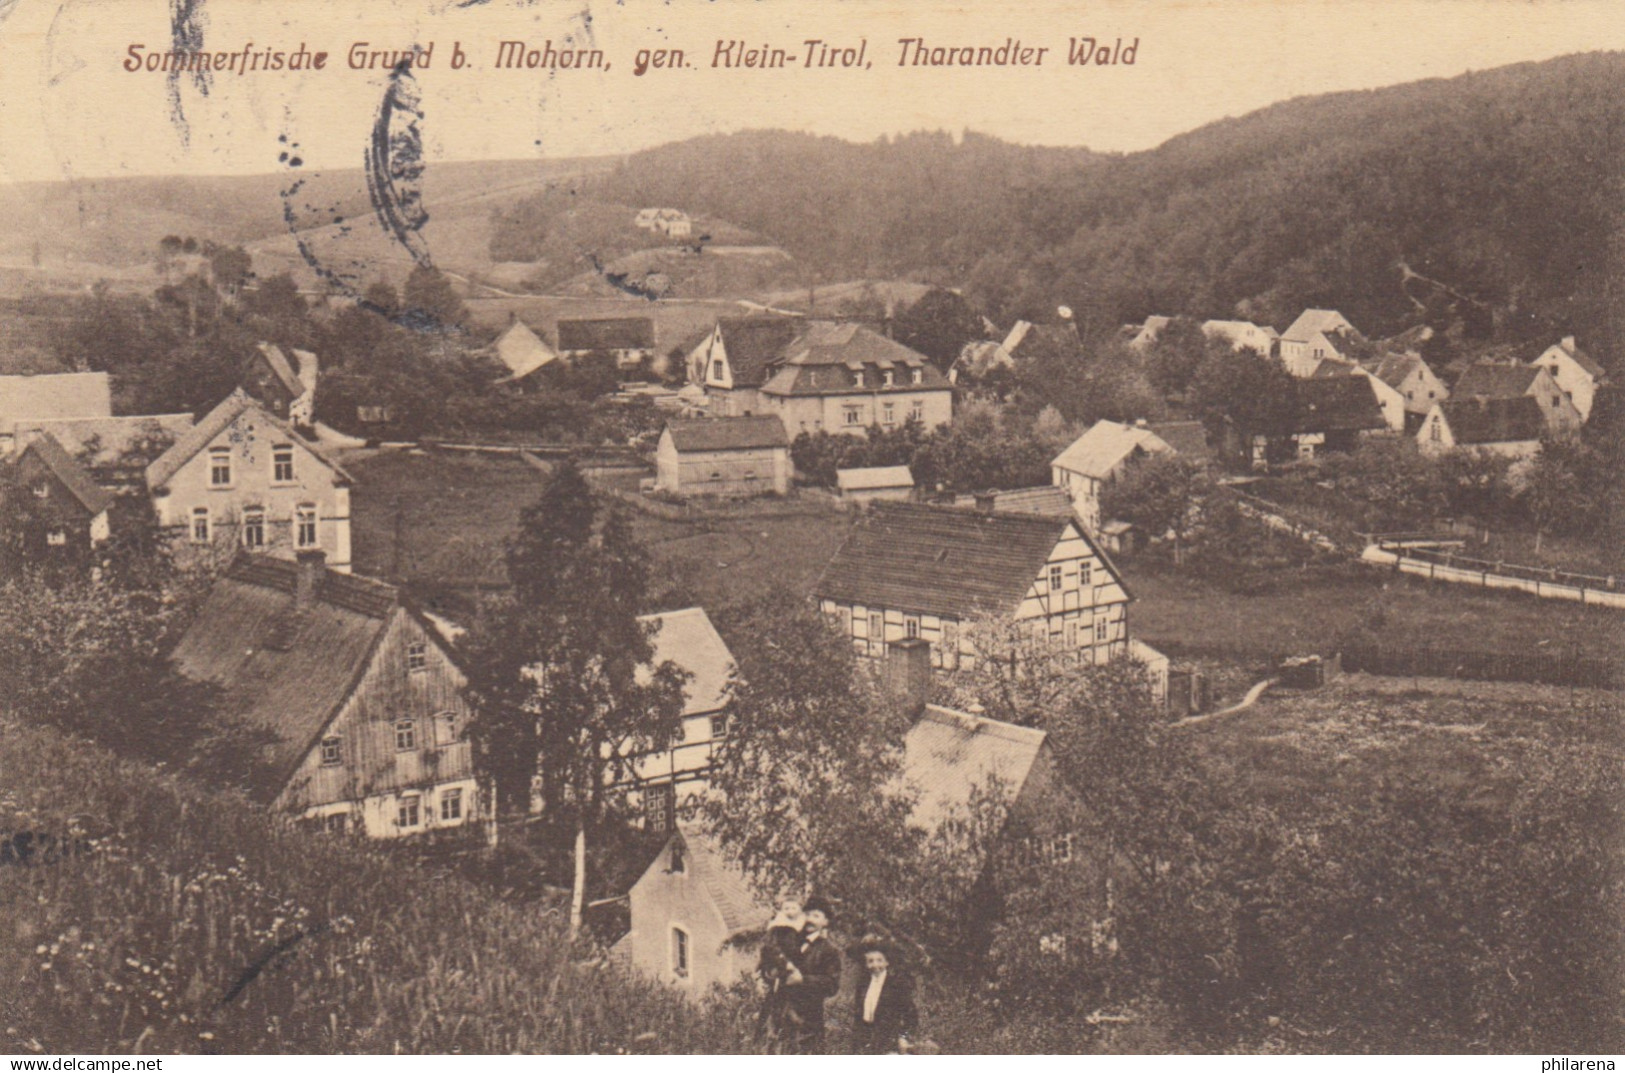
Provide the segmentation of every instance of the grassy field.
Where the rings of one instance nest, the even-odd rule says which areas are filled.
[[[1430,588],[1425,580],[1387,574],[1370,567],[1283,574],[1258,591],[1241,594],[1181,574],[1151,570],[1129,561],[1122,565],[1136,600],[1129,609],[1133,631],[1150,643],[1204,649],[1233,647],[1284,654],[1326,651],[1353,631],[1367,630],[1394,644],[1414,643],[1509,652],[1558,651],[1610,659],[1625,656],[1625,613],[1512,593],[1490,593],[1464,586],[1440,584]]]

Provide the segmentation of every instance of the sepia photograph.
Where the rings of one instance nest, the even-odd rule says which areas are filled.
[[[15,1069],[163,1070],[154,1055],[830,1055],[1527,1055],[1545,1071],[1612,1070],[1625,1042],[1625,30],[1612,0],[1103,0],[1099,3],[858,0],[0,0],[0,1048]]]

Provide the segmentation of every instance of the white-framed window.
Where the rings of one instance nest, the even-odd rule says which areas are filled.
[[[883,370],[883,386],[889,387],[894,386],[895,380],[894,370]]]
[[[311,548],[317,546],[318,538],[317,511],[315,505],[299,505],[295,511],[295,545],[299,548]]]
[[[856,387],[864,387],[864,374],[862,370],[852,370],[852,384]]]
[[[912,404],[911,411],[911,417],[915,420],[923,423],[924,417],[924,405],[923,401],[917,401]]]
[[[65,530],[51,530],[47,535],[47,543],[51,546],[65,546],[67,542],[67,536]]]
[[[294,451],[292,445],[277,445],[272,448],[272,480],[277,483],[290,483],[294,481]]]
[[[677,926],[673,926],[671,933],[671,949],[672,971],[674,975],[680,978],[688,978],[690,971],[690,938],[688,932]]]
[[[1078,647],[1078,622],[1075,618],[1065,621],[1064,628],[1064,642],[1067,648],[1074,648]]]
[[[1048,576],[1049,578],[1049,589],[1052,591],[1060,591],[1063,585],[1063,567],[1059,564],[1053,564],[1049,566]]]
[[[245,548],[252,549],[260,549],[264,547],[266,542],[265,515],[263,509],[257,508],[248,508],[243,511],[242,518],[242,543]]]
[[[409,751],[417,749],[415,720],[400,720],[394,723],[395,745],[397,751]]]
[[[873,643],[884,641],[884,617],[882,612],[872,610],[868,615],[868,639]]]
[[[1442,438],[1441,428],[1442,422],[1439,418],[1435,417],[1430,426],[1429,437],[1431,442],[1440,442]]]
[[[436,715],[434,721],[439,733],[439,743],[443,745],[454,744],[458,739],[458,719],[456,711],[447,710]]]
[[[923,383],[923,369],[916,368],[911,371],[911,382],[916,385]]]
[[[844,415],[845,425],[854,426],[860,424],[860,411],[855,407],[845,408]]]
[[[342,762],[342,739],[337,736],[329,736],[322,739],[320,747],[321,766],[339,766]]]
[[[440,820],[445,821],[451,821],[460,820],[463,815],[462,791],[459,787],[440,791]]]
[[[895,410],[895,405],[891,403],[885,403],[883,406],[883,424],[890,427],[896,423]]]
[[[33,485],[33,494],[36,498],[43,499],[48,499],[50,494],[49,482],[41,480]]]
[[[729,728],[729,720],[727,712],[717,712],[710,717],[710,732],[712,740],[720,740],[727,736]]]
[[[190,539],[192,543],[201,544],[208,544],[211,540],[211,518],[209,509],[205,507],[195,507],[191,513]]]
[[[427,656],[427,643],[422,641],[414,641],[407,644],[406,654],[408,672],[415,673],[425,671],[428,665]]]
[[[1041,847],[1042,858],[1046,864],[1053,865],[1072,862],[1073,856],[1073,838],[1070,832],[1057,835],[1045,840]]]
[[[918,616],[909,615],[904,617],[904,633],[906,638],[912,639],[920,637],[920,620]]]
[[[401,828],[415,828],[421,824],[420,795],[412,794],[401,798],[398,805],[397,826]]]
[[[229,447],[215,447],[209,449],[209,484],[213,487],[229,487],[232,483],[231,451]]]

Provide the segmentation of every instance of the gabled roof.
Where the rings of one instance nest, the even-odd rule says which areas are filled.
[[[653,638],[653,661],[656,666],[669,660],[692,676],[685,686],[685,717],[721,710],[730,695],[735,663],[731,653],[704,610],[697,607],[639,617],[641,623],[658,623],[660,628]]]
[[[33,420],[19,420],[15,429],[19,435],[32,430],[51,434],[69,454],[76,458],[93,446],[96,452],[86,463],[93,467],[105,467],[117,463],[122,455],[144,439],[168,438],[172,443],[193,426],[192,414],[175,414]]]
[[[1148,428],[1179,455],[1195,461],[1200,461],[1210,456],[1205,428],[1200,421],[1179,421],[1175,422],[1151,422]]]
[[[984,718],[936,705],[927,705],[919,720],[905,735],[903,777],[919,794],[910,817],[913,824],[932,832],[957,812],[964,817],[977,790],[987,792],[997,786],[1002,803],[1007,807],[1017,801],[1047,738],[1044,731]]]
[[[18,419],[46,419],[111,416],[111,398],[109,376],[104,372],[73,373],[15,376],[0,376],[0,433],[11,433]]]
[[[286,438],[303,446],[347,482],[354,483],[349,474],[318,447],[297,434],[288,423],[273,415],[239,388],[226,398],[198,423],[184,433],[174,444],[146,468],[146,481],[149,489],[155,490],[164,486],[171,477],[243,414],[252,410],[257,417],[276,429]]]
[[[975,508],[979,498],[992,497],[991,509],[996,512],[1031,514],[1049,517],[1071,517],[1073,510],[1072,501],[1064,489],[1053,485],[1048,485],[1014,490],[997,490],[978,496],[974,494],[962,494],[955,497],[952,505],[958,509]]]
[[[776,415],[770,415],[672,420],[666,426],[678,451],[715,451],[788,447],[789,441],[782,420]]]
[[[1506,442],[1521,442],[1539,440],[1547,429],[1538,399],[1527,394],[1511,397],[1485,397],[1455,398],[1438,403],[1457,445],[1476,445]]]
[[[1349,324],[1336,310],[1305,309],[1280,337],[1283,341],[1296,342],[1308,342],[1318,333],[1331,333]]]
[[[781,357],[784,351],[803,329],[806,322],[799,318],[776,316],[752,316],[719,319],[717,325],[727,356],[732,381],[736,387],[760,386],[766,379],[770,365]]]
[[[781,360],[787,364],[806,366],[841,365],[849,369],[872,366],[884,369],[900,366],[911,368],[930,365],[925,356],[863,325],[851,322],[805,321],[804,328],[782,352]]]
[[[699,883],[724,920],[726,934],[730,937],[744,932],[763,928],[773,915],[773,908],[756,896],[739,868],[728,861],[719,845],[699,827],[691,824],[682,824],[671,837],[672,842],[681,839],[687,854],[684,864],[690,877]],[[650,867],[656,867],[664,856],[663,852]]]
[[[258,352],[281,386],[291,399],[297,398],[303,394],[306,389],[299,376],[289,363],[279,347],[269,342],[262,342],[257,345]]]
[[[652,349],[655,344],[654,322],[649,317],[629,317],[625,318],[593,318],[561,319],[556,323],[560,351],[574,351]]]
[[[911,489],[915,483],[910,468],[906,465],[864,467],[837,469],[837,486],[842,491],[857,491],[906,487]]]
[[[96,485],[84,470],[49,433],[41,433],[33,438],[20,454],[19,458],[31,454],[38,458],[91,516],[99,515],[112,505],[113,496]]]
[[[1606,370],[1585,351],[1579,347],[1572,337],[1566,337],[1553,346],[1570,356],[1586,372],[1594,379],[1603,379],[1606,375]]]
[[[1139,453],[1167,453],[1173,451],[1172,447],[1148,427],[1130,426],[1102,419],[1084,433],[1050,463],[1054,467],[1098,479],[1107,478],[1128,459]]]
[[[1317,433],[1373,430],[1386,427],[1386,421],[1374,387],[1368,377],[1347,375],[1324,378],[1294,380],[1294,411],[1290,431],[1294,433]]]
[[[1398,389],[1405,380],[1418,371],[1418,367],[1426,368],[1421,358],[1413,354],[1386,354],[1378,364],[1372,374],[1390,386]]]
[[[1341,358],[1328,357],[1320,360],[1314,367],[1309,377],[1321,379],[1350,376],[1355,374],[1359,367],[1355,362]]]
[[[1258,325],[1248,321],[1232,320],[1207,320],[1200,325],[1205,336],[1222,338],[1236,345],[1244,345],[1248,337],[1257,334],[1268,340],[1279,339],[1279,334],[1273,326],[1265,325]]]
[[[508,369],[510,374],[504,381],[518,380],[554,361],[557,356],[535,332],[521,320],[516,319],[494,344],[497,356]]]
[[[1540,365],[1510,364],[1479,362],[1468,367],[1462,374],[1452,389],[1452,394],[1465,399],[1480,395],[1490,398],[1512,398],[1527,393],[1536,379],[1546,371]]]
[[[224,691],[219,711],[249,728],[271,732],[275,738],[265,757],[281,777],[277,785],[260,788],[273,797],[334,715],[358,685],[376,646],[400,605],[396,588],[372,579],[323,570],[309,608],[293,614],[300,564],[291,561],[241,554],[217,582],[171,656],[176,668],[191,678],[218,683]]]
[[[1071,525],[1069,518],[997,512],[990,514],[951,508],[880,501],[856,523],[814,586],[814,595],[844,603],[964,618],[1015,611],[1034,583],[1052,551]]]

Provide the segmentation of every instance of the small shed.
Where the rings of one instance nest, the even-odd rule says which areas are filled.
[[[837,469],[837,485],[840,498],[844,501],[859,504],[877,500],[906,500],[912,497],[915,485],[911,471],[907,465]]]
[[[658,488],[670,494],[683,496],[700,495],[745,496],[771,493],[781,495],[789,492],[791,469],[788,438],[782,421],[775,415],[669,421],[660,438],[656,454]]]

